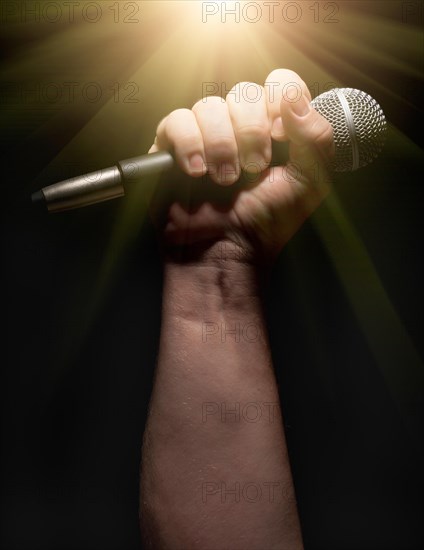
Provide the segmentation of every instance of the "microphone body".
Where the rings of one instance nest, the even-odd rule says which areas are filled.
[[[46,205],[49,212],[58,212],[90,205],[125,195],[125,184],[134,181],[142,181],[153,176],[159,177],[162,173],[171,171],[175,162],[171,154],[165,151],[144,155],[120,161],[114,166],[68,179],[43,188],[32,195],[32,202]]]
[[[380,152],[384,144],[386,129],[386,122],[382,109],[374,99],[364,92],[350,88],[336,88],[320,95],[311,102],[311,106],[319,112],[332,125],[335,144],[335,157],[332,167],[334,171],[353,171],[370,163]],[[32,202],[44,204],[50,212],[57,212],[76,208],[119,197],[125,195],[125,183],[145,180],[152,177],[158,177],[174,168],[175,162],[171,154],[165,150],[120,161],[114,166],[62,181],[43,188],[32,195]]]

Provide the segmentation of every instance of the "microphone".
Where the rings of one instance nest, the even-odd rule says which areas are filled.
[[[323,116],[332,125],[335,145],[335,155],[331,168],[336,172],[353,171],[372,162],[379,154],[384,144],[387,126],[384,114],[378,103],[369,95],[362,91],[351,88],[336,88],[323,93],[312,100],[311,106]],[[124,185],[134,181],[141,182],[153,177],[158,177],[172,170],[176,164],[171,154],[165,150],[120,161],[114,166],[65,180],[43,188],[32,194],[32,202],[45,205],[49,212],[57,212],[86,206],[125,195]]]

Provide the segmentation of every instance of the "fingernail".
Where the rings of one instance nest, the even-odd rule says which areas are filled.
[[[231,163],[223,163],[220,167],[218,173],[218,178],[221,183],[228,183],[226,184],[234,183],[238,178],[238,174],[235,166]]]
[[[309,113],[310,109],[310,105],[308,100],[303,94],[298,101],[293,102],[291,106],[292,110],[296,115],[301,117],[304,116]]]
[[[283,135],[284,131],[282,119],[281,117],[277,117],[274,121],[272,125],[272,134],[280,136]]]
[[[189,167],[190,171],[195,172],[203,172],[205,168],[205,163],[201,155],[197,153],[193,155],[192,155],[189,160]]]
[[[266,164],[265,160],[265,156],[261,154],[256,152],[252,152],[245,157],[243,164],[243,169],[248,172],[258,173],[258,174],[264,171]]]

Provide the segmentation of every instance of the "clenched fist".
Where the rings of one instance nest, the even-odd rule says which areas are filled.
[[[160,230],[166,247],[199,250],[199,259],[207,256],[217,243],[231,243],[243,251],[242,258],[253,261],[272,260],[328,193],[330,177],[327,167],[334,154],[332,126],[310,106],[311,96],[305,83],[295,72],[285,69],[276,69],[268,75],[264,86],[252,83],[238,83],[228,94],[225,100],[219,97],[208,97],[200,100],[190,109],[179,109],[172,112],[158,124],[155,141],[148,153],[164,150],[172,152],[181,170],[190,177],[169,182],[173,187],[169,202],[161,205]],[[289,143],[289,159],[285,165],[271,166],[272,140]]]

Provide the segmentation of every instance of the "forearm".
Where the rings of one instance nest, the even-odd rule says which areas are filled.
[[[244,549],[301,548],[301,537],[279,405],[279,399],[271,361],[256,270],[250,265],[233,260],[220,260],[216,262],[187,264],[167,263],[165,269],[162,329],[158,363],[143,447],[141,504],[142,524],[146,533],[154,529],[160,535],[159,540],[151,541],[154,548]]]

